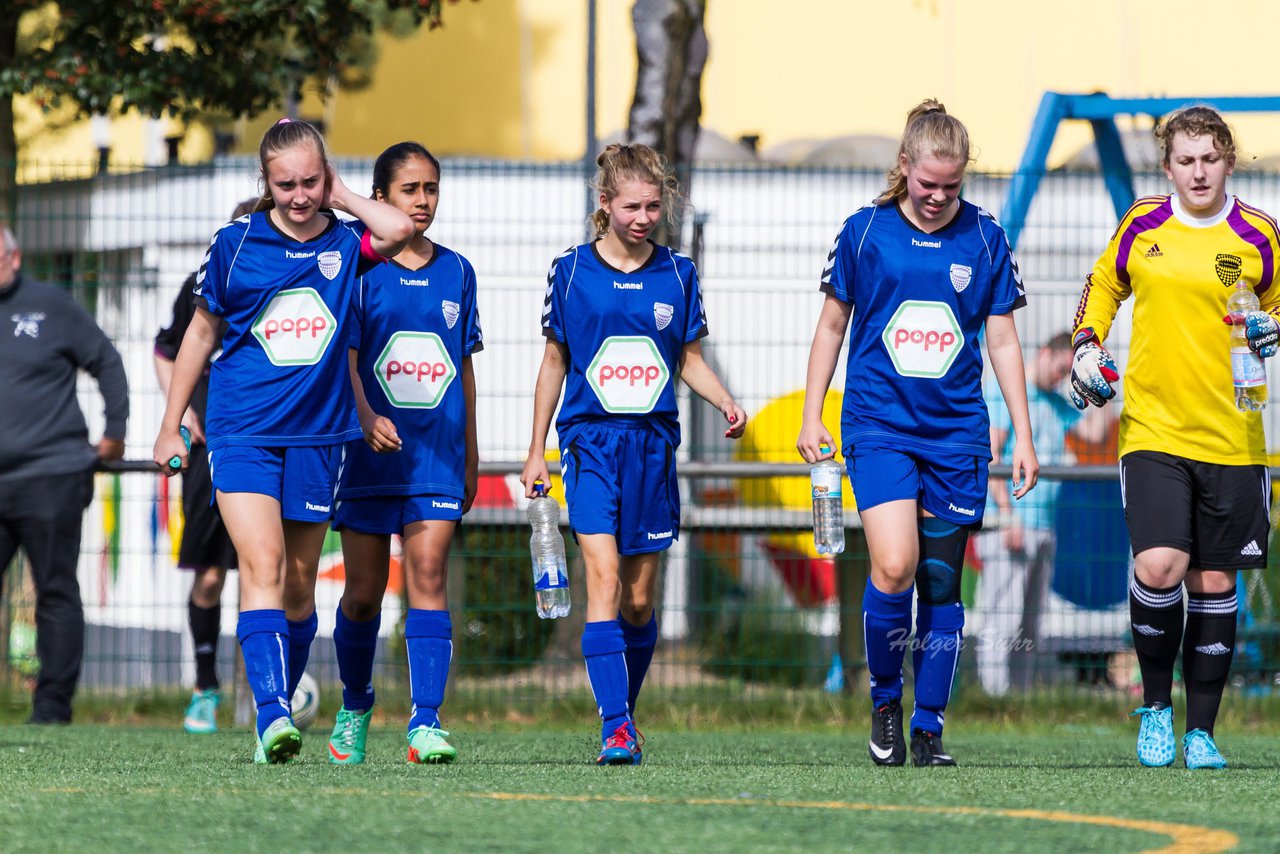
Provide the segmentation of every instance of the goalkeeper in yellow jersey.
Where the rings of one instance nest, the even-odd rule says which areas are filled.
[[[1264,356],[1274,353],[1280,297],[1275,271],[1279,249],[1276,220],[1227,192],[1237,153],[1231,129],[1213,109],[1197,106],[1176,112],[1156,128],[1165,173],[1174,186],[1173,194],[1141,198],[1127,211],[1086,281],[1074,323],[1073,399],[1078,407],[1101,406],[1116,395],[1117,365],[1103,346],[1121,302],[1133,295],[1133,329],[1126,368],[1119,442],[1122,496],[1135,564],[1130,596],[1132,635],[1142,674],[1144,702],[1134,715],[1141,718],[1136,754],[1144,766],[1169,766],[1176,758],[1171,691],[1175,660],[1181,647],[1186,694],[1186,722],[1182,753],[1187,768],[1222,768],[1227,765],[1213,738],[1214,726],[1236,643],[1236,571],[1264,568],[1267,557],[1270,488],[1261,415],[1236,409],[1230,360],[1230,327],[1223,324],[1227,298],[1241,280],[1259,296],[1262,310],[1245,317],[1253,348]]]

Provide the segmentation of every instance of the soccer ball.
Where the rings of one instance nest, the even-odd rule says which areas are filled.
[[[316,680],[308,673],[304,672],[300,678],[291,702],[293,724],[300,730],[306,730],[317,718],[320,702],[319,689]]]

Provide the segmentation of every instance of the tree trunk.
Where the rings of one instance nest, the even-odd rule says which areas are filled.
[[[13,225],[17,213],[16,172],[17,153],[14,120],[13,97],[0,97],[0,221]],[[0,68],[13,68],[16,63],[19,14],[7,14],[0,17]]]
[[[664,156],[686,195],[689,191],[694,150],[698,134],[701,109],[700,88],[708,51],[704,22],[706,0],[636,0],[632,14],[638,57],[636,85],[627,134],[629,140],[649,145]],[[674,225],[664,224],[654,235],[657,241],[679,249],[681,210],[673,210]]]

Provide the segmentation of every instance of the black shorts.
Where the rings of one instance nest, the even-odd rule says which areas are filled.
[[[1266,567],[1270,521],[1270,479],[1266,465],[1224,465],[1201,462],[1159,452],[1139,451],[1126,454],[1120,461],[1121,491],[1133,554],[1155,547],[1170,547],[1190,554],[1190,568],[1226,571]]]
[[[230,569],[236,568],[238,564],[234,548],[216,506],[212,503],[213,491],[206,446],[198,445],[191,448],[187,470],[182,474],[184,523],[179,551],[178,566],[183,569],[200,570],[215,566]]]

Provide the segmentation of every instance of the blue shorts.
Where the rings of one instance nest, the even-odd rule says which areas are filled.
[[[345,444],[335,445],[264,448],[245,446],[231,446],[209,451],[209,461],[214,490],[228,493],[253,493],[267,495],[280,502],[282,519],[307,522],[327,522],[331,517],[339,469],[345,454]]]
[[[574,534],[609,534],[616,538],[620,555],[648,553],[667,549],[679,535],[680,503],[673,449],[657,432],[644,427],[616,427],[599,423],[585,425],[566,449],[562,449],[562,469],[571,528]]]
[[[855,446],[845,459],[858,509],[865,510],[890,501],[908,499],[917,501],[919,507],[938,517],[959,525],[981,523],[987,497],[989,459],[975,455],[936,453],[925,454],[911,449],[862,444]]]
[[[462,517],[463,500],[452,496],[436,495],[411,495],[407,496],[385,496],[363,497],[339,500],[335,506],[333,524],[335,531],[347,528],[364,534],[400,535],[413,522],[428,520],[456,521]]]

